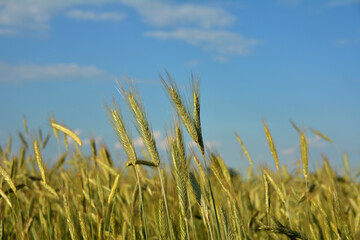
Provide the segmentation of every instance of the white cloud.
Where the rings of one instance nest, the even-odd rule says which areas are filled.
[[[246,39],[240,35],[240,34],[224,30],[197,29],[181,28],[183,29],[179,29],[171,31],[157,31],[145,32],[144,36],[157,38],[163,40],[173,39],[177,40],[181,40],[186,42],[191,45],[201,46],[204,50],[209,51],[216,52],[222,54],[246,55],[251,53],[250,47],[261,43],[257,40],[253,39]]]
[[[157,130],[156,130],[154,131],[153,132],[153,136],[155,140],[158,140],[162,138],[162,134],[161,131]]]
[[[323,139],[317,135],[316,135],[311,138],[307,138],[308,143],[309,147],[316,148],[321,148],[325,146],[327,142]]]
[[[145,32],[143,36],[151,37],[163,40],[174,40],[183,41],[191,45],[201,47],[203,50],[222,55],[247,55],[251,53],[251,47],[260,44],[258,40],[243,37],[241,34],[224,29],[224,27],[231,26],[235,21],[235,17],[231,15],[226,11],[220,7],[193,5],[195,4],[171,4],[160,2],[150,3],[143,1],[132,1],[128,0],[127,4],[134,7],[145,20],[148,23],[158,27],[170,27],[170,29],[161,29]],[[212,59],[222,63],[229,60],[224,56],[217,56]]]
[[[52,1],[30,0],[25,0],[23,1],[3,1],[0,5],[0,25],[11,27],[20,28],[38,29],[43,30],[49,28],[49,22],[53,16],[60,10],[64,8],[69,4],[61,1]]]
[[[81,66],[74,63],[66,64],[40,65],[30,64],[26,64],[16,65],[0,62],[0,82],[11,83],[21,83],[31,81],[46,81],[67,80],[86,79],[101,80],[105,80],[112,79],[112,76],[108,73],[94,66]]]
[[[231,25],[235,21],[235,17],[231,15],[224,10],[218,7],[207,6],[203,6],[192,4],[172,4],[156,1],[139,1],[129,0],[125,1],[127,5],[134,7],[144,19],[146,23],[149,23],[155,26],[160,27],[196,26],[207,28],[217,26],[227,26]]]
[[[145,147],[145,146],[141,137],[139,137],[135,139],[134,138],[133,143],[134,147],[138,147],[142,148]]]
[[[96,6],[100,4],[115,2],[120,3],[123,1],[117,0],[99,0],[101,1],[93,0],[69,0],[65,1],[59,0],[32,0],[8,1],[0,0],[0,26],[14,31],[33,30],[37,30],[44,31],[50,29],[50,22],[54,16],[63,14],[67,10],[72,7],[85,6],[91,5]],[[123,18],[120,14],[108,13],[101,13],[95,14],[92,17],[104,20],[113,20]],[[86,17],[84,11],[83,18]],[[91,17],[88,13],[88,18],[92,18]],[[77,15],[80,15],[79,11]]]
[[[159,148],[160,149],[164,151],[167,150],[170,144],[170,140],[168,139],[163,138],[162,140],[161,138],[161,140],[157,142],[157,144]]]
[[[136,10],[144,20],[145,23],[162,29],[145,32],[144,36],[152,37],[162,39],[173,39],[185,42],[192,45],[201,47],[204,50],[223,55],[229,54],[238,55],[247,55],[251,53],[250,47],[261,43],[257,40],[243,37],[238,33],[226,30],[223,28],[233,25],[236,18],[219,5],[205,5],[185,3],[180,3],[160,1],[130,0],[70,0],[66,1],[54,0],[50,1],[38,0],[6,1],[0,0],[0,35],[15,35],[27,30],[34,30],[45,31],[49,29],[51,21],[55,16],[67,14],[67,17],[75,19],[101,21],[109,20],[114,21],[120,21],[125,18],[125,14],[116,12],[97,12],[94,10],[84,10],[80,7],[87,7],[91,6],[95,8],[101,4],[110,3],[125,5]]]
[[[221,142],[219,141],[206,141],[204,142],[205,146],[206,147],[210,149],[215,149],[221,146]]]
[[[126,16],[124,13],[112,12],[99,12],[99,13],[92,11],[85,11],[77,9],[78,10],[72,10],[67,13],[67,17],[75,19],[82,20],[87,21],[85,20],[96,21],[120,21],[124,20]]]
[[[93,140],[95,140],[95,144],[98,145],[99,145],[104,142],[104,140],[102,136],[98,136]],[[90,145],[90,139],[88,138],[86,139],[85,139],[82,141],[84,146],[86,146]]]
[[[162,141],[163,139],[161,131],[157,130],[154,130],[153,132],[153,136],[156,142],[157,141]],[[137,147],[145,147],[145,146],[141,137],[139,137],[133,140],[133,142],[134,146]]]
[[[67,1],[53,0],[49,1],[39,0],[24,0],[20,1],[0,1],[0,25],[18,28],[46,30],[50,27],[49,22],[54,16],[62,13],[72,7],[87,6],[91,5],[96,6],[100,4],[113,3],[124,4],[135,9],[142,17],[146,23],[159,27],[186,25],[198,26],[207,28],[215,26],[229,26],[234,22],[235,18],[224,10],[218,7],[197,5],[193,4],[173,4],[157,1],[147,2],[149,1],[123,0],[90,0],[86,1],[82,0],[71,0]],[[98,13],[87,11],[73,10],[67,13],[69,17],[86,20],[114,20],[118,21],[124,19],[124,14],[120,13]]]
[[[115,141],[114,148],[117,149],[122,149],[122,146],[120,142],[118,140],[116,143]]]
[[[288,156],[292,155],[296,152],[297,148],[298,147],[289,147],[291,148],[287,148],[280,151],[281,154],[284,155]]]

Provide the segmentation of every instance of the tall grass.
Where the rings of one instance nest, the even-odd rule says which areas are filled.
[[[244,179],[244,170],[229,169],[224,158],[205,148],[201,121],[199,81],[191,81],[189,99],[184,98],[169,74],[167,80],[161,79],[177,116],[168,135],[168,153],[170,165],[166,167],[165,160],[160,157],[150,121],[147,117],[144,104],[133,85],[120,86],[122,96],[131,115],[127,116],[115,101],[112,105],[106,104],[106,110],[110,123],[126,155],[120,160],[125,163],[118,167],[106,146],[97,144],[92,138],[90,154],[84,154],[83,141],[70,129],[56,122],[54,117],[50,118],[50,126],[59,145],[69,145],[68,136],[74,140],[58,158],[51,167],[47,162],[44,150],[50,137],[43,138],[42,132],[30,129],[24,117],[24,132],[17,133],[22,147],[17,151],[12,150],[12,139],[9,135],[6,145],[0,147],[0,239],[209,239],[360,239],[360,185],[358,179],[360,172],[350,168],[347,154],[343,154],[344,171],[339,171],[331,166],[325,154],[316,169],[308,169],[309,153],[306,129],[292,124],[299,135],[299,150],[301,157],[296,172],[288,172],[286,165],[280,166],[275,144],[267,124],[263,122],[265,133],[277,170],[261,166],[256,167],[243,141],[238,134],[231,141],[237,140],[249,161],[251,170]],[[145,147],[141,153],[135,148],[129,122],[133,123],[143,141]],[[184,142],[185,134],[189,135],[195,142],[199,151],[187,148]],[[316,135],[333,144],[334,140],[314,129],[309,129]],[[64,142],[59,138],[60,133],[64,135]]]

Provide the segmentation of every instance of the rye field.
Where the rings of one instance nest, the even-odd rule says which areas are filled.
[[[249,169],[238,171],[227,167],[226,159],[204,147],[200,115],[200,87],[198,81],[193,80],[187,94],[182,93],[169,75],[161,79],[176,116],[168,133],[168,159],[161,159],[151,126],[151,119],[147,118],[146,110],[134,86],[129,84],[118,87],[131,115],[126,115],[116,102],[106,104],[106,113],[113,129],[126,155],[121,164],[116,164],[108,148],[91,141],[91,153],[84,152],[82,140],[70,129],[52,117],[48,124],[52,129],[52,135],[43,136],[40,130],[30,135],[25,118],[23,130],[13,137],[20,138],[21,148],[17,153],[11,150],[12,137],[0,149],[0,239],[164,239],[198,240],[205,239],[217,240],[248,239],[315,239],[360,239],[360,196],[359,171],[350,168],[347,155],[342,156],[343,169],[334,169],[325,155],[319,160],[322,164],[311,172],[308,168],[309,154],[306,131],[292,122],[294,129],[298,133],[301,156],[295,171],[289,172],[287,166],[279,164],[276,146],[267,123],[263,121],[264,133],[273,159],[267,159],[274,168],[253,165],[250,153],[239,135],[235,133],[233,140],[238,142],[249,162]],[[69,149],[51,166],[44,161],[42,154],[50,138]],[[145,147],[142,152],[135,149],[130,129],[132,123],[144,142]],[[195,148],[188,148],[184,142],[184,135],[189,136],[196,144]],[[315,130],[311,130],[318,136],[333,144],[333,140]]]

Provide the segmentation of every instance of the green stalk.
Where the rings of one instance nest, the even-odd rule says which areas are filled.
[[[139,192],[139,196],[141,205],[141,210],[142,218],[144,222],[145,238],[146,239],[148,239],[147,235],[146,218],[144,206],[143,202],[141,186],[139,178],[139,175],[138,170],[135,165],[134,168],[136,175]]]
[[[202,157],[206,172],[209,189],[211,198],[211,200],[214,211],[217,227],[218,239],[222,240],[221,235],[221,233],[219,220],[218,218],[216,206],[214,197],[210,180],[209,175],[210,175],[208,166],[207,166],[205,158],[205,147],[202,152]]]
[[[160,180],[162,190],[164,201],[167,217],[168,223],[170,234],[170,239],[173,240],[173,236],[172,227],[170,219],[169,214],[167,203],[165,191],[162,177],[159,165],[158,167],[157,167]]]

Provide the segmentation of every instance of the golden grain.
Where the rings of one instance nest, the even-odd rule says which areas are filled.
[[[280,170],[279,167],[279,162],[277,153],[274,142],[271,135],[268,127],[265,121],[263,121],[263,125],[265,133],[271,153],[274,159],[276,167],[279,173]]]
[[[46,181],[45,170],[43,166],[42,159],[39,147],[38,142],[37,140],[34,140],[34,147],[35,157],[39,167],[42,179],[45,184],[46,184]]]
[[[0,196],[2,196],[3,200],[4,198],[6,202],[10,207],[11,209],[12,207],[12,205],[10,200],[6,194],[0,189]]]
[[[79,211],[78,212],[79,219],[82,235],[82,236],[84,240],[88,240],[89,238],[88,239],[88,234],[87,232],[85,223],[83,218],[83,214]]]
[[[72,240],[77,240],[77,235],[75,231],[75,227],[72,219],[70,207],[67,199],[66,194],[63,194],[64,207],[65,209],[66,217],[68,225],[68,226]]]
[[[119,174],[118,174],[115,179],[113,185],[111,189],[111,191],[108,198],[108,204],[110,205],[116,192],[117,187],[120,176]]]
[[[324,134],[314,129],[311,129],[312,132],[323,139],[331,143],[333,143],[333,140]]]
[[[11,178],[5,170],[5,169],[2,168],[0,164],[0,173],[4,178],[7,183],[8,183],[12,190],[16,193],[16,188],[12,180],[11,179]]]
[[[245,146],[239,136],[235,131],[234,133],[243,150],[245,154],[248,159],[249,162],[251,166],[253,166],[253,162],[250,156],[250,155],[247,150]]]
[[[303,173],[306,180],[308,177],[308,144],[305,136],[302,132],[300,135],[300,146],[301,158],[303,166]]]
[[[62,125],[58,124],[54,122],[51,122],[51,124],[52,128],[62,132],[73,139],[75,142],[81,146],[82,146],[82,143],[80,139],[76,134],[76,133],[67,128]]]
[[[286,199],[284,193],[282,191],[278,186],[273,179],[266,170],[263,170],[263,174],[266,176],[267,180],[269,180],[270,183],[275,190],[275,191],[278,195],[279,196],[281,201],[286,205]]]

